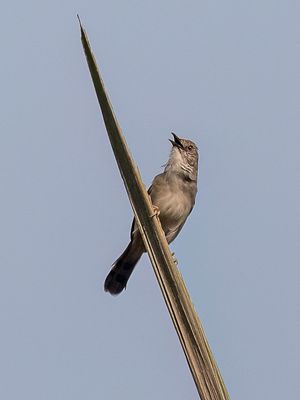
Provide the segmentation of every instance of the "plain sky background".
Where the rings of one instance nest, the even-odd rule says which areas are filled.
[[[1,4],[1,95],[0,181],[1,185],[0,268],[0,398],[4,400],[197,399],[195,387],[147,257],[143,256],[125,292],[115,298],[103,292],[103,282],[110,266],[128,243],[132,212],[106,134],[82,50],[76,12],[81,15],[122,129],[147,186],[168,158],[170,131],[194,140],[200,149],[199,188],[196,207],[181,234],[172,247],[232,399],[255,400],[300,399],[299,364],[300,360],[299,287],[300,246],[299,181],[300,4],[298,0],[208,1],[153,0],[149,1],[12,1]]]

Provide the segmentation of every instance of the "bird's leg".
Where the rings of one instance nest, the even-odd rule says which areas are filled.
[[[172,257],[174,262],[176,266],[178,265],[178,261],[176,257],[175,258],[175,254],[176,253],[172,252]]]
[[[153,208],[153,214],[150,215],[151,219],[152,218],[156,216],[159,217],[160,213],[159,207],[154,205],[152,206]]]

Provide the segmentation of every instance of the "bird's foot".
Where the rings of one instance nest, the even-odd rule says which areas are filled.
[[[154,205],[153,206],[153,214],[149,216],[152,218],[156,216],[159,217],[160,213],[159,207]]]
[[[176,257],[175,258],[175,254],[176,253],[172,252],[172,257],[174,262],[176,266],[178,265],[178,261]]]

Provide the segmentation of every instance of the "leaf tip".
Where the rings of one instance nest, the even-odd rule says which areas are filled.
[[[79,22],[80,27],[82,30],[82,25],[79,14],[77,14],[77,18]]]

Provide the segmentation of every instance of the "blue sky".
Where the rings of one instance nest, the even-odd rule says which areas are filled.
[[[63,1],[6,2],[1,8],[1,117],[0,172],[1,183],[0,354],[0,397],[7,400],[23,399],[38,400],[117,399],[197,399],[197,394],[184,357],[161,296],[149,261],[144,255],[124,293],[114,298],[103,292],[103,282],[110,266],[128,243],[132,212],[104,128],[82,50],[76,13],[80,15],[89,37],[117,116],[147,186],[170,154],[170,131],[196,142],[200,150],[199,188],[196,206],[181,234],[172,247],[232,399],[299,399],[299,277],[300,248],[299,127],[299,69],[299,2],[293,1],[157,1]]]

